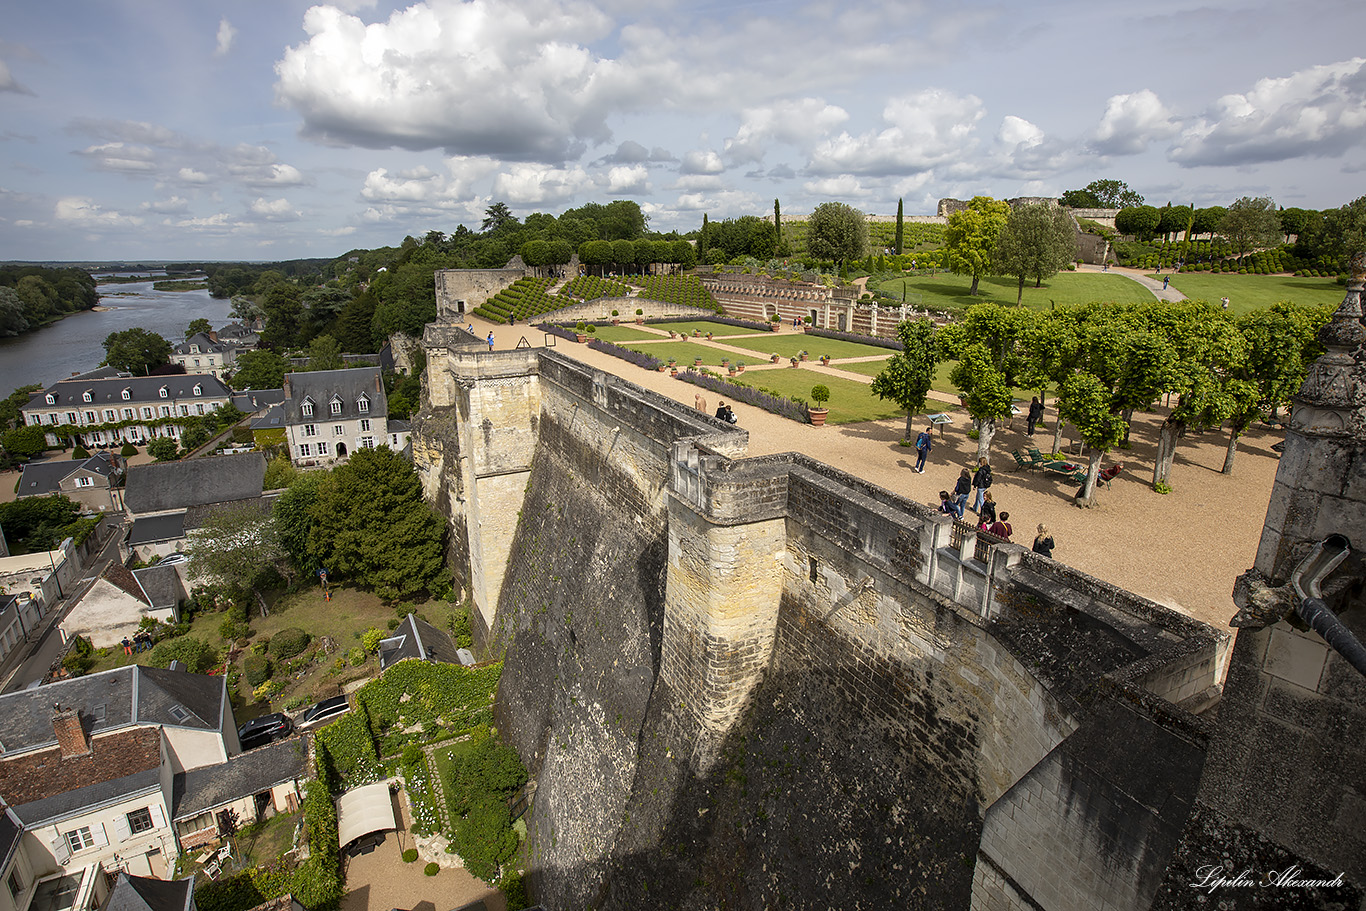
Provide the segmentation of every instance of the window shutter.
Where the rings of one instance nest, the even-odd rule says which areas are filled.
[[[159,805],[153,804],[148,808],[153,824],[154,828],[161,828],[166,826],[165,818],[162,809]]]
[[[120,815],[114,820],[114,824],[116,833],[116,840],[120,842],[127,840],[131,835],[131,828],[128,822],[126,815]]]
[[[103,824],[96,824],[91,826],[91,831],[93,840],[96,847],[104,846],[108,844],[108,839]]]
[[[64,833],[59,833],[51,843],[57,863],[62,866],[66,866],[71,856],[70,847]]]

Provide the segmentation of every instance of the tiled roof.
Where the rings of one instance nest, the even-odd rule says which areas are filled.
[[[184,526],[185,512],[173,514],[139,518],[133,521],[127,541],[130,546],[178,539],[184,537]]]
[[[116,881],[100,911],[189,911],[193,895],[194,881],[193,876],[178,880],[168,881],[146,877],[136,876],[120,871]]]
[[[265,458],[259,451],[239,454],[133,466],[129,469],[126,482],[125,503],[129,512],[134,514],[159,512],[256,497],[261,494],[265,467]]]
[[[118,784],[134,792],[146,786],[146,773],[151,773],[150,784],[158,782],[161,763],[161,736],[155,728],[146,727],[91,737],[91,753],[65,758],[57,747],[10,757],[0,757],[0,795],[27,825],[66,814],[85,806],[95,805],[116,795],[120,792],[107,786]]]
[[[228,803],[305,776],[307,745],[303,738],[293,737],[231,757],[227,762],[176,774],[174,778],[171,809],[173,820],[187,819],[208,810],[214,810]]]
[[[141,590],[148,605],[154,609],[162,609],[176,607],[187,594],[179,573],[175,566],[154,566],[132,571],[133,576]]]

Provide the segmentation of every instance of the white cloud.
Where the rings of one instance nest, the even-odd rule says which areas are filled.
[[[211,179],[208,174],[190,167],[181,167],[177,173],[177,176],[180,181],[187,184],[202,185],[210,183]]]
[[[708,149],[703,150],[694,150],[684,154],[679,173],[686,174],[698,174],[713,175],[725,172],[725,166],[720,157],[715,151]]]
[[[4,61],[0,61],[0,92],[10,92],[21,94],[33,95],[33,92],[18,82],[13,76],[8,66]]]
[[[128,173],[153,173],[157,168],[155,151],[147,147],[130,145],[120,142],[112,142],[80,149],[76,154],[91,161],[96,168],[103,170]]]
[[[218,26],[216,38],[215,56],[226,56],[230,51],[237,32],[226,17],[222,17]]]
[[[528,163],[511,166],[495,178],[493,185],[493,196],[513,204],[536,205],[552,205],[566,203],[594,184],[583,168],[560,169],[538,164]]]
[[[857,177],[850,175],[844,175],[835,177],[829,177],[803,183],[803,189],[813,197],[819,197],[835,200],[845,200],[863,197],[869,194]]]
[[[613,195],[642,194],[648,194],[651,190],[648,179],[649,175],[648,169],[642,165],[612,167],[608,172],[607,179],[607,192]]]
[[[1209,112],[1184,131],[1170,151],[1169,158],[1182,166],[1223,165],[1237,166],[1286,160],[1298,157],[1336,157],[1366,140],[1366,58],[1359,58],[1308,68],[1283,78],[1261,78],[1248,93],[1222,96]]]
[[[226,213],[218,213],[210,216],[190,218],[172,222],[168,220],[166,224],[173,227],[182,228],[208,228],[227,227],[235,225],[231,217]]]
[[[65,197],[58,200],[55,207],[55,215],[58,220],[75,224],[83,228],[123,228],[140,226],[144,221],[139,217],[124,215],[116,211],[104,209],[87,197]]]
[[[725,142],[725,151],[732,160],[738,163],[761,161],[772,143],[782,143],[806,150],[849,119],[848,111],[817,98],[802,98],[744,110],[741,114],[741,123],[735,136]]]
[[[1135,93],[1115,95],[1109,98],[1106,111],[1089,144],[1091,149],[1100,155],[1136,155],[1146,150],[1151,141],[1167,139],[1175,135],[1180,128],[1154,91],[1145,89]]]
[[[174,214],[189,213],[189,203],[184,197],[173,196],[166,199],[140,203],[139,208],[144,211],[154,212],[160,214]]]
[[[301,218],[301,213],[293,209],[287,199],[283,198],[272,200],[257,198],[250,205],[250,211],[253,215],[271,222],[295,221]]]
[[[962,96],[938,89],[929,89],[889,100],[883,111],[885,128],[856,135],[844,132],[818,145],[809,164],[809,170],[816,175],[853,174],[887,176],[918,172],[970,155],[975,145],[972,135],[975,125],[985,113],[981,100],[973,95]]]

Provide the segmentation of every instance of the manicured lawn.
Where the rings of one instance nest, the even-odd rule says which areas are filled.
[[[631,350],[648,354],[666,361],[671,357],[676,358],[679,366],[688,366],[694,364],[694,358],[700,356],[705,366],[719,366],[723,357],[733,360],[746,360],[747,365],[760,362],[758,357],[746,359],[729,352],[721,351],[706,345],[680,341],[664,341],[660,342],[642,343],[629,343],[622,346]]]
[[[452,818],[457,818],[456,808],[451,806],[453,790],[450,786],[454,775],[453,756],[463,755],[471,750],[475,743],[471,740],[461,740],[454,743],[450,746],[437,750],[434,754],[443,794]]]
[[[950,380],[950,374],[958,362],[952,361],[938,363],[936,373],[931,385],[932,390],[957,396],[958,392]],[[841,364],[837,363],[830,365],[840,369],[874,378],[885,367],[885,362],[859,362],[857,363]],[[1013,391],[1014,398],[1028,402],[1031,397],[1036,394],[1036,390],[1028,390],[1016,387]]]
[[[635,327],[621,326],[599,326],[594,334],[598,338],[617,343],[628,341],[654,340],[660,338],[657,334],[640,330]]]
[[[1017,280],[1011,277],[985,276],[979,283],[979,294],[975,297],[967,293],[971,285],[971,277],[939,272],[935,277],[921,275],[889,280],[877,285],[877,289],[900,297],[905,288],[908,303],[914,303],[916,294],[920,294],[918,309],[965,308],[977,303],[990,302],[1014,305],[1017,297]],[[1051,306],[1088,303],[1092,301],[1121,302],[1147,302],[1155,299],[1151,292],[1132,280],[1116,274],[1062,272],[1043,282],[1042,288],[1033,288],[1033,281],[1027,281],[1024,291],[1023,304],[1032,308],[1043,310]]]
[[[805,335],[782,334],[762,337],[727,340],[726,344],[755,351],[766,361],[771,353],[777,353],[783,358],[789,358],[804,350],[808,352],[811,360],[817,360],[822,355],[828,355],[833,358],[845,358],[874,356],[887,357],[897,352],[891,349],[837,339]]]
[[[1230,300],[1230,313],[1239,314],[1257,308],[1268,307],[1279,301],[1287,300],[1300,305],[1336,307],[1345,296],[1345,288],[1331,278],[1195,273],[1180,273],[1170,276],[1171,284],[1189,298],[1218,304],[1221,298],[1227,296]],[[1159,280],[1164,276],[1152,275]]]
[[[658,329],[674,331],[680,333],[690,334],[696,329],[701,331],[703,335],[710,330],[715,336],[723,336],[749,334],[764,331],[701,320],[691,321],[660,323],[646,323]]]
[[[826,405],[830,412],[826,422],[830,424],[842,424],[904,416],[904,412],[891,402],[885,402],[872,394],[869,386],[860,382],[822,375],[805,369],[788,367],[748,373],[736,378],[744,385],[771,391],[783,397],[799,396],[811,404],[811,388],[817,384],[824,384],[831,390],[831,396]]]

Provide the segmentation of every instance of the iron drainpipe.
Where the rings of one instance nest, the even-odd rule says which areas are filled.
[[[1332,534],[1316,545],[1292,573],[1290,581],[1297,598],[1296,613],[1361,674],[1366,675],[1366,648],[1327,606],[1321,597],[1320,584],[1351,552],[1350,540],[1339,534]]]

